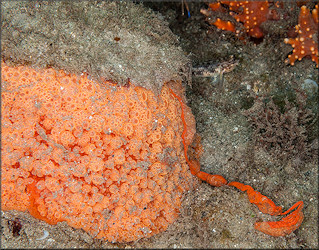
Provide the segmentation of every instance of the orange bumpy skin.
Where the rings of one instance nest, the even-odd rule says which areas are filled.
[[[300,60],[306,56],[310,56],[315,63],[318,68],[318,10],[318,5],[316,5],[311,15],[309,10],[306,6],[302,6],[300,11],[299,18],[299,24],[295,28],[298,35],[295,39],[291,38],[287,38],[283,41],[287,44],[290,44],[293,48],[293,53],[290,55],[288,55],[288,59],[286,60],[287,64],[289,62],[292,66],[297,59]]]
[[[219,18],[217,18],[215,22],[212,24],[214,25],[218,28],[224,30],[235,32],[236,31],[235,29],[235,25],[233,24],[229,21],[224,21]]]
[[[261,24],[269,19],[274,19],[275,13],[269,10],[269,1],[220,1],[217,3],[213,3],[209,4],[208,12],[202,11],[203,14],[207,16],[207,13],[209,16],[209,11],[226,11],[221,7],[220,3],[229,6],[230,14],[235,18],[238,23],[242,23],[244,27],[246,33],[250,36],[256,38],[260,38],[264,36],[263,32],[260,27]],[[217,19],[213,24],[218,28],[224,30],[228,30],[237,33],[241,30],[235,30],[235,25],[228,21],[224,21]]]
[[[51,69],[35,70],[25,66],[11,67],[2,62],[2,175],[1,198],[3,210],[12,210],[29,211],[32,215],[51,224],[64,221],[74,228],[82,228],[96,238],[103,238],[112,242],[127,242],[151,236],[165,230],[178,216],[183,192],[195,184],[184,155],[184,145],[190,144],[195,130],[195,122],[189,110],[186,115],[188,134],[182,138],[185,120],[181,118],[182,109],[180,101],[173,96],[168,86],[164,86],[159,96],[141,87],[130,86],[120,88],[109,82],[99,84],[89,79],[86,74],[78,76]]]

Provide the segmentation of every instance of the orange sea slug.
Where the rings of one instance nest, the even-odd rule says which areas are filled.
[[[178,216],[183,192],[194,185],[194,179],[185,160],[184,147],[191,143],[195,130],[195,121],[188,107],[183,103],[184,122],[181,118],[181,103],[172,95],[169,88],[182,95],[177,82],[165,84],[158,96],[150,90],[135,86],[119,87],[109,82],[101,84],[88,79],[87,75],[76,76],[52,69],[35,70],[26,66],[11,67],[2,62],[2,135],[1,198],[3,210],[12,210],[28,211],[31,215],[52,224],[63,221],[76,228],[82,228],[96,238],[103,238],[112,242],[131,241],[151,236],[165,230]],[[184,142],[182,136],[185,120],[188,127]]]

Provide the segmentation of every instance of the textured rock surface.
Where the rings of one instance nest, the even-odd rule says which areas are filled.
[[[181,48],[177,46],[178,40],[168,27],[167,23],[158,15],[141,5],[126,1],[121,2],[115,1],[96,2],[92,1],[57,1],[47,2],[3,1],[2,6],[2,58],[9,63],[37,66],[42,68],[48,66],[74,73],[81,73],[85,71],[97,79],[110,79],[121,84],[126,84],[129,78],[132,83],[158,92],[165,81],[180,80],[189,73],[187,69],[188,61]]]

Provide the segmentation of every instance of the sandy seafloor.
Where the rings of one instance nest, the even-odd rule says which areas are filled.
[[[301,199],[304,203],[304,220],[299,229],[285,237],[271,237],[255,230],[254,222],[264,220],[277,220],[282,217],[273,217],[261,214],[255,205],[250,204],[246,194],[228,186],[217,188],[200,182],[195,190],[190,191],[185,197],[180,216],[174,224],[170,225],[167,231],[149,238],[126,244],[113,244],[91,238],[85,231],[73,229],[63,222],[53,226],[33,218],[29,214],[13,211],[1,213],[2,221],[1,248],[318,248],[318,162],[317,153],[309,163],[300,162],[292,157],[282,164],[265,150],[252,145],[251,136],[252,132],[242,111],[251,105],[257,96],[268,95],[274,96],[280,92],[285,97],[285,90],[292,86],[310,95],[318,96],[318,70],[310,59],[306,58],[292,66],[288,65],[284,62],[291,50],[291,46],[282,43],[288,28],[296,25],[297,15],[293,16],[288,20],[276,23],[272,21],[265,23],[265,29],[269,32],[264,38],[256,43],[248,40],[242,41],[232,34],[208,26],[199,11],[205,4],[190,4],[191,18],[182,15],[180,2],[162,5],[151,3],[146,4],[161,13],[169,23],[171,28],[180,38],[181,45],[192,61],[194,67],[203,65],[219,63],[229,60],[232,56],[239,62],[232,72],[225,73],[222,86],[218,74],[212,78],[192,77],[192,87],[187,87],[188,104],[192,109],[197,121],[197,131],[200,136],[204,151],[200,160],[202,170],[214,174],[221,174],[229,181],[239,181],[251,186],[256,190],[267,196],[285,210]],[[18,234],[13,234],[10,222],[18,218],[23,226]],[[312,105],[319,105],[316,101]]]

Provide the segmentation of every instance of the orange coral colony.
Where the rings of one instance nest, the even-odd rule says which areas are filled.
[[[311,16],[310,11],[306,6],[302,6],[300,11],[299,18],[299,24],[295,28],[298,35],[295,39],[291,38],[287,38],[283,41],[287,44],[290,44],[293,48],[293,53],[290,55],[288,55],[288,59],[286,61],[293,65],[296,60],[300,60],[306,56],[311,56],[312,59],[316,64],[318,68],[318,10],[318,6],[317,4],[312,12]]]
[[[127,242],[151,236],[165,230],[178,216],[183,192],[194,185],[194,179],[187,164],[184,153],[184,147],[191,143],[195,130],[195,122],[190,110],[186,105],[181,106],[180,100],[175,98],[170,89],[180,95],[178,87],[164,85],[159,96],[150,90],[132,85],[128,87],[119,87],[107,81],[102,84],[93,81],[85,73],[79,76],[52,69],[35,70],[26,66],[11,67],[2,62],[2,175],[1,198],[3,210],[12,210],[29,211],[31,215],[52,224],[63,221],[75,228],[81,228],[90,233],[93,237],[106,239],[111,242]],[[182,137],[186,120],[188,133]]]

